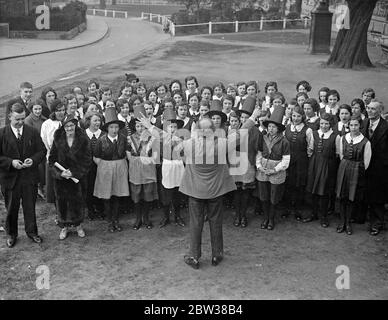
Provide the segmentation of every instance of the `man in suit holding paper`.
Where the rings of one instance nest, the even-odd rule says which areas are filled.
[[[14,103],[9,110],[9,125],[0,129],[0,178],[1,190],[4,197],[7,214],[5,224],[5,228],[7,236],[6,244],[10,249],[16,244],[18,233],[18,213],[20,205],[20,199],[22,201],[26,235],[33,241],[40,244],[42,241],[38,234],[36,219],[35,208],[39,178],[38,165],[44,159],[45,153],[45,147],[38,132],[31,127],[24,125],[24,120],[26,115],[24,107],[19,103]]]

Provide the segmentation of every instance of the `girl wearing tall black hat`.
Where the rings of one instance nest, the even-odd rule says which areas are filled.
[[[154,200],[158,200],[157,180],[155,159],[153,157],[153,148],[155,139],[145,128],[140,121],[140,118],[146,114],[145,107],[142,105],[134,109],[135,125],[135,132],[128,138],[129,148],[127,152],[127,156],[129,163],[129,183],[132,201],[134,202],[134,208],[136,216],[136,220],[133,229],[137,230],[143,225],[150,230],[153,226],[149,218],[149,213],[151,204]]]
[[[66,239],[69,227],[76,227],[77,232],[79,237],[85,237],[85,233],[81,225],[83,221],[84,196],[83,191],[83,181],[86,177],[92,161],[92,158],[89,141],[84,131],[78,127],[78,120],[72,115],[67,115],[62,122],[62,127],[54,133],[54,139],[49,158],[49,164],[54,180],[54,188],[58,218],[58,225],[62,228],[59,236],[60,240]],[[61,170],[57,168],[57,163],[62,166],[65,170]]]
[[[128,173],[128,165],[126,159],[126,152],[128,148],[127,138],[123,135],[119,134],[119,130],[125,127],[124,122],[118,120],[115,108],[107,108],[105,111],[105,123],[102,128],[107,134],[99,138],[96,145],[93,158],[97,166],[97,170],[94,190],[93,195],[98,198],[102,199],[104,204],[104,213],[109,223],[108,230],[111,232],[123,230],[119,223],[119,206],[121,198],[129,196]]]
[[[259,186],[258,191],[258,195],[262,203],[263,208],[264,218],[260,228],[264,229],[273,230],[275,225],[275,219],[276,207],[283,197],[284,191],[284,185],[286,178],[286,171],[290,162],[290,149],[289,142],[283,134],[285,128],[282,122],[284,111],[284,107],[276,107],[268,120],[263,121],[263,125],[267,128],[267,133],[264,137],[262,150],[259,150],[256,157],[256,164],[257,170],[256,177]]]

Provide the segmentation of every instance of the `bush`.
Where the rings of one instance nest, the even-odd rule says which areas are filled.
[[[50,30],[47,31],[68,31],[76,27],[82,23],[86,22],[86,14],[87,6],[83,2],[77,1],[72,1],[65,6],[62,10],[57,7],[50,9]],[[36,31],[35,23],[37,16],[33,10],[28,16],[10,17],[1,17],[0,22],[4,22],[9,23],[10,30],[17,30]]]
[[[291,12],[288,13],[286,17],[287,19],[296,20],[294,19],[299,19],[301,18],[299,14],[296,12],[291,11]]]

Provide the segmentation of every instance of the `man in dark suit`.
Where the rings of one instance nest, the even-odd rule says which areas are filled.
[[[20,84],[20,94],[19,96],[8,101],[6,108],[5,121],[5,125],[7,125],[10,123],[9,116],[10,110],[12,106],[16,103],[18,103],[22,105],[27,116],[29,115],[30,111],[28,108],[29,101],[31,100],[33,89],[32,84],[28,82],[24,82]]]
[[[0,178],[1,190],[5,201],[5,205],[7,213],[6,217],[5,228],[7,235],[6,245],[10,248],[16,244],[18,233],[18,213],[21,199],[22,201],[26,235],[37,243],[41,243],[42,239],[38,235],[36,220],[35,207],[39,177],[38,166],[45,157],[46,149],[38,132],[34,128],[24,125],[25,113],[24,108],[21,104],[17,103],[10,108],[9,118],[10,124],[0,129]]]
[[[388,202],[388,122],[381,117],[383,110],[383,106],[380,102],[372,101],[367,107],[368,119],[365,120],[362,132],[370,141],[372,150],[372,155],[370,164],[366,172],[367,184],[367,202],[369,206],[370,214],[370,222],[371,226],[370,231],[370,235],[377,235],[384,227],[384,204]]]

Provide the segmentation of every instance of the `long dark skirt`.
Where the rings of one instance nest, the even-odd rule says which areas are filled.
[[[54,179],[54,189],[56,200],[56,206],[58,218],[58,224],[61,228],[65,227],[78,226],[83,222],[84,218],[84,201],[82,193],[82,186],[81,181],[76,184],[70,179]]]

